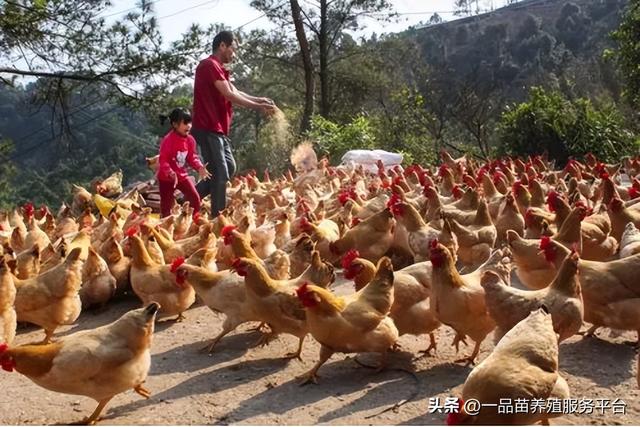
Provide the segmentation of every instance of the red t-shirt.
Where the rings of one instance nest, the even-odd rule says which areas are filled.
[[[178,182],[183,181],[189,177],[185,167],[188,163],[193,169],[197,170],[203,167],[195,148],[195,140],[191,135],[183,136],[172,130],[163,138],[160,146],[159,157],[159,164],[157,174],[158,179],[164,181],[173,181],[175,178],[171,172],[173,171],[177,177]]]
[[[223,65],[215,56],[211,55],[201,61],[196,68],[194,86],[193,117],[193,127],[209,131],[228,135],[233,113],[232,104],[215,87],[214,82],[218,80],[224,80],[229,81],[229,71],[225,69]]]

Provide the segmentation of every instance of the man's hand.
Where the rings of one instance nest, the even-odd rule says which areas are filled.
[[[208,171],[206,167],[207,165],[205,164],[204,166],[199,169],[198,170],[197,172],[199,176],[200,180],[207,180],[211,178],[212,176],[210,172]]]
[[[261,97],[262,101],[260,104],[260,108],[259,108],[262,113],[268,116],[270,116],[274,114],[278,109],[273,100],[266,98],[262,98]]]

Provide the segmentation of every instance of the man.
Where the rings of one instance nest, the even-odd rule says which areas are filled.
[[[226,184],[235,172],[236,166],[231,149],[228,136],[233,113],[233,104],[270,114],[275,111],[275,105],[271,99],[252,96],[237,90],[230,80],[230,73],[223,65],[233,61],[237,45],[232,32],[223,31],[215,36],[212,46],[213,54],[199,63],[195,71],[193,114],[193,127],[191,132],[200,148],[202,156],[213,178],[198,183],[197,188],[200,197],[211,196],[212,215],[217,216],[226,206]]]

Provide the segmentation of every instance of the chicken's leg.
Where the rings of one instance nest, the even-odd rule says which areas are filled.
[[[456,350],[456,354],[458,353],[459,349],[459,343],[461,342],[465,344],[465,346],[467,345],[466,340],[465,341],[466,336],[457,332],[456,333],[456,337],[455,335],[454,339],[452,343],[452,346],[455,346]]]
[[[223,324],[223,330],[212,340],[211,344],[202,348],[202,351],[207,351],[209,355],[211,355],[215,346],[219,340],[232,331],[235,330],[239,323],[233,323],[225,321]]]
[[[378,366],[375,370],[375,373],[379,373],[380,372],[386,368],[388,360],[388,350],[385,350],[385,351],[381,353],[381,358],[380,362]]]
[[[134,391],[143,397],[147,399],[150,398],[151,394],[146,388],[144,388],[142,384],[140,384],[135,387],[134,386]]]
[[[73,423],[69,425],[95,425],[100,419],[100,415],[108,403],[113,397],[113,396],[105,399],[99,402],[98,406],[90,416],[81,421]]]
[[[333,350],[323,345],[322,344],[320,351],[320,357],[317,363],[313,367],[310,371],[298,377],[301,381],[298,385],[305,385],[311,382],[317,384],[318,377],[317,372],[320,367],[333,355]]]
[[[182,314],[184,313],[179,313],[179,315],[177,317],[174,321],[177,323],[178,323],[182,322],[185,318],[186,317]]]
[[[466,362],[466,365],[471,365],[475,364],[475,359],[477,356],[479,352],[481,342],[476,342],[475,345],[474,349],[471,355],[467,357],[456,360],[455,361],[454,363],[457,363]]]
[[[53,330],[50,330],[44,329],[45,335],[45,337],[41,343],[42,344],[48,344],[52,342],[52,340],[51,339],[55,331],[55,327]]]
[[[432,331],[429,335],[430,339],[430,343],[429,347],[425,350],[421,350],[419,353],[420,355],[417,359],[427,356],[431,356],[431,350],[436,351],[437,349],[437,344],[435,336],[433,332]]]
[[[299,345],[297,351],[293,353],[289,353],[285,355],[284,359],[290,359],[297,358],[302,361],[300,354],[301,355],[302,348],[304,340],[306,336],[306,334],[299,339]]]

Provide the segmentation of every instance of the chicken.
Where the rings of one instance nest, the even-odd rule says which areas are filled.
[[[311,254],[315,248],[315,244],[308,235],[302,234],[294,241],[292,241],[293,247],[291,250],[289,257],[290,261],[290,272],[292,277],[296,277],[302,273],[307,268],[311,261]]]
[[[626,227],[629,222],[633,222],[636,227],[640,227],[640,212],[636,211],[636,210],[625,207],[623,201],[618,198],[614,198],[610,203],[608,207],[609,216],[611,221],[611,235],[618,241],[620,241]]]
[[[88,257],[89,248],[91,247],[91,243],[90,234],[86,231],[80,231],[69,243],[65,249],[69,252],[76,248],[82,249],[79,256],[82,261],[85,261]]]
[[[39,227],[37,222],[33,216],[29,220],[27,224],[27,233],[25,237],[24,244],[24,248],[30,248],[37,244],[41,248],[45,247],[51,243],[49,236],[43,231]]]
[[[633,222],[629,222],[626,226],[620,242],[619,258],[624,258],[640,253],[640,230],[635,226]]]
[[[24,280],[37,276],[39,274],[41,265],[41,251],[37,243],[30,249],[28,249],[16,255],[15,262],[16,265],[15,270],[16,270],[15,274],[17,278]]]
[[[300,341],[296,352],[287,354],[285,358],[300,358],[303,343],[307,333],[307,328],[304,309],[301,304],[292,293],[292,286],[286,281],[278,281],[270,278],[262,264],[257,260],[249,258],[238,258],[233,264],[233,269],[241,276],[245,278],[246,297],[251,310],[258,315],[260,321],[267,323],[271,329],[271,333],[265,337],[263,344],[267,343],[281,333],[286,333],[296,336]]]
[[[43,328],[45,332],[44,344],[50,342],[57,326],[73,324],[79,316],[81,311],[81,302],[78,294],[82,281],[82,267],[83,263],[80,259],[81,248],[76,248],[70,252],[65,261],[52,269],[33,278],[25,280],[14,279],[17,291],[15,301],[15,307],[18,321],[26,321],[37,325]]]
[[[174,241],[155,228],[143,225],[142,228],[149,231],[159,245],[164,255],[165,262],[170,263],[179,258],[188,257],[199,249],[213,245],[215,237],[213,233],[213,227],[210,223],[202,227],[198,235],[180,240]],[[162,305],[164,311],[164,304],[160,303]]]
[[[556,273],[553,267],[549,265],[549,261],[544,258],[540,253],[540,240],[536,239],[524,239],[512,230],[507,231],[507,240],[512,253],[516,268],[516,273],[519,279],[527,288],[535,290],[545,288],[554,278]]]
[[[122,183],[123,177],[122,170],[118,170],[104,180],[97,180],[95,183],[95,192],[105,197],[114,197],[120,195],[123,191]]]
[[[415,262],[422,262],[429,259],[429,245],[432,240],[441,238],[441,232],[427,225],[418,212],[411,204],[401,202],[395,194],[390,200],[390,208],[397,222],[396,230],[402,227],[406,232],[406,236],[408,247],[412,254]],[[448,245],[452,248],[457,249],[457,240],[454,235]]]
[[[8,344],[11,344],[16,334],[17,320],[14,305],[16,294],[16,288],[12,276],[4,259],[0,257],[0,342]]]
[[[128,312],[113,323],[91,330],[79,332],[65,337],[54,343],[43,345],[26,345],[10,347],[0,343],[0,364],[4,370],[11,371],[15,370],[45,389],[61,393],[86,396],[98,401],[98,406],[90,416],[81,422],[90,426],[99,421],[102,412],[110,400],[117,395],[131,389],[145,398],[150,398],[150,392],[143,387],[151,365],[150,350],[154,328],[154,320],[160,305],[154,302],[143,308]]]
[[[316,243],[315,247],[320,253],[323,259],[331,260],[336,257],[331,252],[329,248],[331,244],[340,238],[340,234],[338,226],[335,222],[327,219],[320,221],[316,224],[308,221],[306,217],[303,216],[300,224],[301,231],[309,235],[312,241]]]
[[[212,311],[222,313],[226,316],[222,326],[222,331],[215,337],[207,348],[210,354],[220,339],[237,328],[242,323],[262,320],[247,301],[244,283],[244,278],[227,270],[218,273],[212,272],[200,267],[190,265],[185,263],[177,269],[176,274],[185,278],[195,289],[197,294]],[[335,278],[333,267],[329,264],[322,261],[317,251],[314,251],[312,264],[300,277],[287,281],[284,285],[291,288],[307,281],[311,281],[325,288],[333,282]]]
[[[462,263],[467,266],[476,267],[486,261],[489,257],[497,237],[497,232],[496,228],[493,224],[488,211],[488,206],[483,198],[479,204],[475,219],[471,225],[465,226],[459,224],[454,219],[450,219],[451,227],[458,241],[458,257]]]
[[[91,193],[84,188],[80,186],[73,184],[73,199],[71,209],[72,214],[77,217],[88,208],[91,207],[92,201],[92,197]]]
[[[430,257],[433,268],[432,273],[432,298],[431,303],[437,319],[441,322],[453,328],[457,333],[459,337],[469,336],[476,344],[471,355],[455,362],[462,362],[473,363],[479,352],[481,342],[495,328],[495,323],[487,311],[484,292],[478,281],[464,280],[456,270],[452,255],[445,247],[434,240],[432,244]]]
[[[393,288],[394,292],[394,299],[389,315],[393,320],[398,330],[399,335],[410,334],[415,335],[430,334],[430,346],[423,353],[428,353],[436,348],[436,342],[433,331],[441,325],[430,308],[431,282],[431,262],[423,262],[411,266],[405,269],[394,272]],[[372,281],[376,273],[376,266],[369,261],[358,257],[357,251],[349,251],[342,260],[345,278],[354,280],[356,291],[360,291]]]
[[[130,280],[129,280],[131,264],[131,259],[125,256],[119,242],[112,235],[103,245],[100,255],[106,262],[111,273],[116,281],[116,293],[122,293],[130,288]]]
[[[495,225],[497,233],[496,245],[499,245],[506,241],[506,234],[507,230],[513,230],[521,236],[524,236],[525,221],[523,215],[519,212],[517,207],[515,204],[515,200],[511,194],[508,194],[505,198],[505,202],[495,220]]]
[[[230,225],[222,229],[221,234],[225,246],[231,246],[234,258],[244,257],[258,260],[266,269],[270,277],[276,280],[287,280],[290,276],[290,262],[289,258],[285,252],[281,250],[277,250],[264,260],[259,257],[252,247],[248,237],[244,234],[238,231],[236,226]]]
[[[354,227],[348,230],[341,238],[330,244],[330,250],[336,256],[340,256],[351,249],[355,249],[359,251],[362,257],[372,262],[377,262],[389,249],[393,241],[395,222],[389,209],[387,208],[375,214],[359,223]]]
[[[521,321],[502,338],[490,355],[471,371],[463,386],[460,412],[448,414],[447,425],[509,425],[532,424],[542,420],[545,425],[548,418],[559,416],[562,412],[555,413],[545,410],[548,406],[545,400],[541,411],[534,408],[532,402],[538,399],[568,399],[570,394],[567,382],[558,373],[558,346],[557,337],[553,329],[552,317],[544,306]],[[525,399],[528,411],[512,411],[507,414],[499,413],[498,406],[502,399],[513,401]],[[482,405],[478,414],[470,415],[463,410],[463,403],[475,398]]]
[[[388,316],[393,303],[393,292],[394,274],[390,259],[384,256],[379,261],[374,279],[363,289],[354,295],[347,297],[339,297],[324,289],[307,283],[302,284],[296,292],[301,303],[305,308],[309,332],[321,345],[319,359],[312,369],[301,377],[302,384],[310,382],[317,383],[317,370],[336,352],[350,353],[359,352],[376,352],[381,354],[381,361],[378,369],[385,368],[387,353],[398,339],[398,331],[392,319]]]
[[[131,249],[133,258],[131,265],[130,278],[132,289],[145,305],[155,300],[161,305],[161,313],[164,317],[177,315],[176,322],[184,319],[183,313],[195,302],[195,292],[192,286],[175,276],[174,273],[184,259],[179,259],[170,265],[159,265],[151,259],[142,241],[136,234],[129,238],[131,242]]]
[[[637,279],[637,272],[640,267],[640,253],[623,259],[605,262],[581,260],[578,265],[584,305],[584,321],[593,325],[586,335],[592,335],[596,328],[603,326],[615,329],[637,331],[640,339],[640,285]],[[562,261],[570,252],[568,248],[550,239],[541,242],[541,247],[547,260],[554,264],[549,267],[559,269]]]
[[[91,247],[89,250],[89,256],[83,267],[82,278],[83,282],[79,293],[83,308],[88,308],[95,305],[99,305],[104,308],[106,304],[114,295],[117,288],[115,277],[112,275],[107,264],[103,258]]]
[[[535,291],[528,291],[512,288],[493,272],[486,272],[482,278],[481,285],[485,291],[485,299],[488,310],[497,325],[494,337],[496,342],[500,340],[504,334],[535,310],[542,304],[548,307],[553,319],[554,330],[559,334],[559,341],[565,340],[578,332],[582,324],[584,312],[581,289],[577,273],[579,257],[577,253],[572,252],[563,262],[555,278],[547,288]]]

